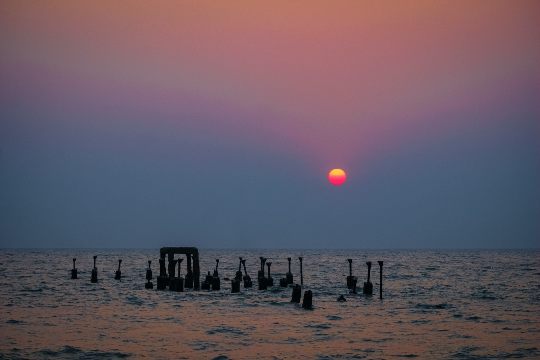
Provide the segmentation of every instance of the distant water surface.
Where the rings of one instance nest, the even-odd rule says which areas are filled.
[[[220,259],[221,292],[204,291],[179,293],[144,289],[146,261],[153,260],[154,277],[158,272],[158,250],[75,250],[0,250],[0,358],[170,358],[208,359],[299,358],[328,359],[357,358],[418,358],[437,359],[540,358],[540,252],[536,250],[508,251],[399,251],[279,250],[201,250],[201,282],[206,271],[214,268],[216,258]],[[260,255],[272,260],[272,275],[277,286],[287,270],[287,256],[293,257],[294,282],[299,282],[298,256],[304,256],[304,285],[314,293],[314,309],[310,312],[290,303],[291,289],[276,288],[258,292],[256,279]],[[373,261],[372,278],[375,296],[349,295],[346,288],[347,258],[353,258],[353,272],[362,283],[367,276],[366,260]],[[255,286],[238,294],[230,294],[230,283],[224,277],[233,278],[238,266],[238,255],[247,258],[247,267]],[[376,260],[384,260],[384,300],[378,300],[379,272]],[[89,283],[93,255],[98,255],[99,284]],[[70,280],[71,257],[78,258],[79,280]],[[113,279],[119,257],[123,259],[121,282]],[[340,303],[335,300],[342,293],[348,302]]]

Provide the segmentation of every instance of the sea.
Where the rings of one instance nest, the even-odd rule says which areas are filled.
[[[207,271],[213,271],[218,258],[222,290],[177,292],[155,289],[160,249],[58,249],[52,250],[0,249],[0,359],[112,359],[116,358],[183,359],[462,359],[540,358],[540,250],[328,250],[200,249],[201,282]],[[291,301],[292,288],[279,288],[279,281],[287,271],[287,257],[291,257],[294,282],[300,283],[299,256],[303,257],[303,291],[312,290],[313,309],[305,309]],[[246,259],[247,270],[254,283],[254,287],[232,294],[230,281],[238,270],[239,256]],[[256,281],[260,255],[272,262],[271,271],[275,286],[259,292]],[[352,259],[353,275],[358,277],[359,294],[351,294],[347,288],[348,258]],[[361,287],[367,276],[367,261],[373,261],[371,276],[373,296],[362,295]],[[144,289],[147,260],[152,260],[154,290]],[[97,255],[98,283],[90,283],[93,255]],[[78,280],[69,279],[73,257],[77,258]],[[118,259],[122,259],[122,280],[114,280]],[[377,261],[383,261],[382,278],[383,293],[380,300],[380,270]],[[343,294],[346,302],[336,301]]]

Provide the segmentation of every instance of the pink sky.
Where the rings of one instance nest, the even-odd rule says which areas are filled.
[[[0,29],[2,77],[12,86],[4,95],[16,100],[30,96],[43,107],[104,115],[121,113],[127,123],[133,114],[147,113],[149,124],[174,129],[196,128],[202,131],[218,131],[239,141],[258,141],[283,148],[325,167],[342,166],[421,136],[437,135],[453,129],[486,126],[505,104],[518,104],[533,93],[538,94],[540,53],[540,4],[536,1],[502,1],[332,2],[323,1],[254,3],[250,1],[227,3],[197,1],[191,2],[84,2],[56,1],[36,2],[4,1],[0,6]]]

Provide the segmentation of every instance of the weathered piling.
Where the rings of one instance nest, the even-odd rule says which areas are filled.
[[[251,288],[252,286],[252,281],[249,275],[247,274],[245,262],[247,261],[244,259],[241,261],[243,266],[245,275],[243,277],[244,284],[244,288]]]
[[[115,273],[115,278],[116,280],[120,280],[121,278],[121,272],[120,268],[122,260],[120,258],[118,261],[118,268],[116,272]]]
[[[239,257],[239,264],[238,269],[235,275],[235,281],[236,279],[239,283],[242,279],[242,273],[241,269],[242,265],[242,257]]]
[[[380,298],[382,301],[383,297],[383,287],[382,283],[383,275],[383,261],[378,261],[378,262],[380,269]]]
[[[260,257],[261,265],[261,267],[259,271],[258,272],[258,289],[261,290],[266,290],[268,285],[267,280],[265,276],[265,272],[264,267],[265,267],[265,263],[267,259],[263,257]]]
[[[169,269],[169,290],[172,291],[177,291],[177,287],[178,283],[177,282],[177,278],[175,277],[176,273],[176,265],[178,261],[179,260],[172,259],[169,257],[168,267]]]
[[[300,267],[300,272],[301,282],[301,286],[303,286],[303,268],[302,264],[303,258],[301,257],[299,257]]]
[[[287,258],[288,262],[288,273],[287,271],[286,276],[287,284],[293,284],[293,275],[291,271],[291,257],[289,257]]]
[[[300,303],[301,295],[301,286],[297,284],[295,284],[292,289],[292,293],[291,302],[298,303]]]
[[[153,277],[151,267],[151,262],[152,261],[148,260],[148,267],[146,271],[146,277],[147,283],[146,281],[145,288],[148,289],[153,289],[153,284],[151,281]]]
[[[185,278],[185,288],[190,288],[190,289],[194,287],[194,283],[193,279],[194,277],[192,267],[192,261],[191,254],[187,253],[189,254],[186,254],[187,264],[187,272]]]
[[[220,280],[218,272],[219,259],[216,259],[216,267],[215,267],[212,279],[212,284],[211,282],[212,288],[212,290],[220,290]]]
[[[372,295],[373,293],[373,285],[370,280],[370,275],[372,263],[369,260],[366,264],[368,268],[368,271],[367,282],[364,282],[363,290],[363,294],[368,295]]]
[[[177,260],[174,259],[174,253],[168,253],[168,275],[169,281],[173,278],[174,278],[176,270],[176,266]]]
[[[175,291],[179,292],[183,292],[184,290],[184,279],[181,275],[181,264],[183,260],[181,258],[177,260],[178,266],[178,278],[177,276],[174,280],[175,284]]]
[[[288,285],[293,283],[293,276],[291,270],[291,258],[289,257],[287,258],[288,262],[288,271],[285,278],[281,278],[280,281],[280,286],[283,287],[287,287]]]
[[[348,275],[346,279],[347,281],[347,287],[348,289],[352,289],[353,287],[353,283],[352,266],[352,259],[347,259],[347,260],[349,264],[349,277]]]
[[[160,254],[159,264],[160,268],[160,272],[158,277],[157,278],[157,289],[160,290],[164,290],[166,287],[168,283],[168,279],[165,266],[165,254]]]
[[[78,271],[76,267],[76,258],[73,258],[73,268],[71,270],[71,279],[77,279],[77,275]]]
[[[97,283],[98,281],[98,274],[97,270],[96,263],[97,256],[93,256],[94,265],[91,274],[91,282],[93,283]]]
[[[268,269],[267,286],[273,286],[273,278],[271,276],[270,270],[272,262],[267,262],[266,264]]]
[[[231,280],[231,293],[236,293],[240,292],[240,280],[239,280],[235,278]]]
[[[302,306],[305,309],[312,309],[312,291],[310,290],[306,290],[304,293],[303,301]]]
[[[210,290],[211,285],[213,280],[213,276],[211,274],[209,270],[208,272],[203,283],[202,284],[201,288],[204,290]]]

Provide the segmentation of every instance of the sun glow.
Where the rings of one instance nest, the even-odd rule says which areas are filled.
[[[328,174],[328,179],[331,184],[335,186],[340,186],[344,183],[345,183],[347,177],[346,173],[343,169],[335,168],[337,169],[332,169]]]

